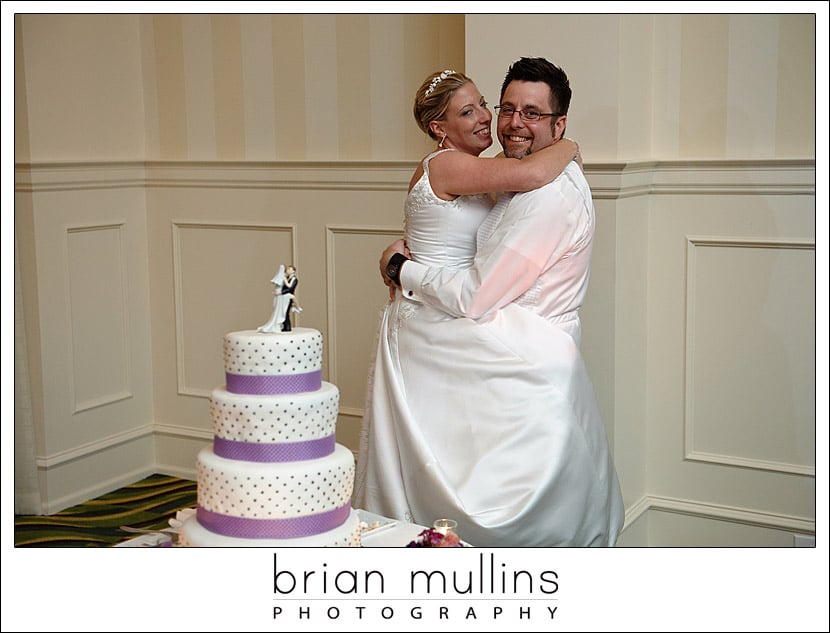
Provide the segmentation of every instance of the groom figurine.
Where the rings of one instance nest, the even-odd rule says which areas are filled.
[[[296,268],[292,265],[288,265],[286,269],[286,275],[282,287],[282,294],[288,294],[292,295],[287,308],[282,330],[283,332],[292,331],[291,318],[292,307],[294,303],[293,296],[298,283],[298,279],[296,275]]]

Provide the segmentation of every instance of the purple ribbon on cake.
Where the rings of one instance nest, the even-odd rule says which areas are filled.
[[[278,375],[246,375],[226,373],[226,387],[229,392],[238,394],[271,395],[310,392],[320,389],[322,383],[321,378],[321,369],[316,371],[300,374]]]
[[[214,454],[229,459],[253,462],[290,462],[321,458],[333,453],[335,449],[335,434],[324,437],[306,441],[275,443],[257,443],[232,440],[214,436]]]
[[[336,528],[343,524],[348,518],[351,508],[350,503],[323,513],[299,517],[279,519],[265,519],[234,517],[211,511],[197,505],[197,519],[202,526],[215,533],[231,537],[260,539],[275,538],[296,538],[316,535]]]

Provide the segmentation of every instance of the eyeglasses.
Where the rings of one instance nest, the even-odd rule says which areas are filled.
[[[494,107],[499,117],[506,118],[512,118],[515,113],[519,113],[521,119],[525,121],[532,122],[537,121],[544,117],[551,116],[561,116],[561,113],[542,113],[532,110],[522,111],[509,106],[503,106],[499,105]]]

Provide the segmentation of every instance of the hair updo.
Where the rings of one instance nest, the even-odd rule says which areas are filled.
[[[446,70],[436,73],[431,73],[424,81],[416,92],[413,110],[414,116],[419,128],[435,140],[439,140],[429,127],[430,122],[434,120],[443,120],[445,116],[451,99],[457,89],[472,80],[462,73],[450,70]]]

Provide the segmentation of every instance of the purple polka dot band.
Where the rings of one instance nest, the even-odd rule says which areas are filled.
[[[274,443],[257,443],[237,441],[218,437],[214,437],[214,454],[229,459],[253,462],[294,462],[321,458],[333,453],[335,449],[335,435],[333,434],[325,437],[307,441]]]
[[[300,517],[281,519],[254,519],[228,516],[197,506],[197,519],[202,526],[215,533],[227,536],[243,538],[296,538],[316,535],[336,528],[343,524],[348,518],[351,508],[348,503],[340,507],[323,513]]]
[[[311,372],[302,374],[280,375],[245,375],[226,373],[226,388],[230,393],[260,395],[272,395],[311,392],[321,388],[321,369]]]

